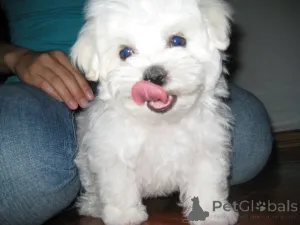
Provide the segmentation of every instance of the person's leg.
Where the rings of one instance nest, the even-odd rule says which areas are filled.
[[[232,111],[234,117],[233,142],[233,147],[232,170],[230,184],[233,185],[243,183],[252,179],[261,171],[268,161],[272,149],[273,139],[269,119],[265,108],[263,105],[255,96],[243,89],[231,84],[230,89],[231,97],[228,103]]]
[[[0,225],[39,225],[49,219],[69,206],[76,197],[80,188],[80,184],[76,167],[73,161],[76,153],[76,146],[73,116],[64,104],[57,101],[50,97],[39,89],[21,83],[5,85],[0,86],[0,202]]]

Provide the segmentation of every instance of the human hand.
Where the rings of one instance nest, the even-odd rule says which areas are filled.
[[[18,74],[19,78],[24,82],[39,88],[58,100],[65,103],[70,109],[74,110],[78,108],[78,106],[85,108],[89,101],[93,100],[94,96],[92,91],[88,83],[83,76],[77,69],[73,67],[68,57],[63,52],[59,51],[37,52],[29,50],[18,55],[17,59],[12,67],[13,71]]]

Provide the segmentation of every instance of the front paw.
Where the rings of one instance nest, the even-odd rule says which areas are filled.
[[[146,212],[145,206],[141,205],[143,206],[140,206],[128,208],[124,210],[120,208],[113,206],[105,206],[103,210],[102,221],[107,225],[139,225],[144,222],[148,219],[148,216]]]

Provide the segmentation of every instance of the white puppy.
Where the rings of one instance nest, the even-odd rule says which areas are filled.
[[[142,202],[143,197],[167,195],[175,191],[180,191],[180,199],[186,217],[191,212],[192,198],[197,196],[203,210],[210,214],[205,221],[190,221],[190,224],[234,224],[237,220],[237,213],[227,207],[214,209],[213,202],[219,200],[223,205],[227,203],[230,147],[230,112],[222,100],[228,96],[226,81],[222,75],[222,52],[230,45],[228,36],[230,11],[228,6],[221,0],[91,0],[87,3],[86,12],[87,21],[70,53],[74,62],[86,75],[89,80],[100,81],[98,89],[99,93],[97,97],[85,111],[78,116],[78,143],[79,149],[76,161],[85,192],[80,197],[78,203],[80,214],[101,217],[107,225],[118,225],[139,224],[148,219],[146,210]]]

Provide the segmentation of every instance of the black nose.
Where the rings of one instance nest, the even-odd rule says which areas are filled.
[[[159,66],[150,66],[144,71],[143,78],[144,80],[149,81],[157,85],[163,86],[166,82],[167,72],[163,67]]]

